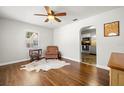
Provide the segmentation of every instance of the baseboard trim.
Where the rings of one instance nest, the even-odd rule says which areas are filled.
[[[20,60],[12,61],[8,62],[0,63],[0,66],[3,66],[11,64],[19,63],[24,61],[28,61],[30,59],[22,59]]]
[[[78,60],[67,57],[62,56],[62,58],[70,60],[77,62],[81,62]]]
[[[71,58],[65,57],[63,56],[62,58],[76,62],[78,62],[89,65],[99,68],[107,70],[111,70],[109,69],[111,68],[103,66],[99,65],[94,65],[82,62],[81,62],[78,60],[73,59]]]
[[[95,65],[82,62],[81,63],[93,66],[99,68],[107,70],[111,70],[109,69],[111,68],[103,66],[99,65]]]
[[[107,70],[111,70],[109,69],[111,68],[103,66],[99,65],[96,65],[96,67]]]

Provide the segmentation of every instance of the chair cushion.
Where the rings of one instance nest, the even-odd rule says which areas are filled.
[[[50,51],[45,53],[48,55],[58,55],[58,52],[56,51],[52,51],[54,52]]]
[[[48,46],[47,49],[49,51],[58,51],[58,47],[56,46]]]
[[[47,50],[45,54],[45,58],[58,58],[59,56],[59,50],[57,46],[49,46],[48,45]]]

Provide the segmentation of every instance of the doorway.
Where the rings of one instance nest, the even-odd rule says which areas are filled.
[[[81,40],[80,38],[81,42],[81,62],[93,65],[96,65],[98,63],[96,62],[97,60],[96,61],[97,57],[96,46],[97,48],[96,43],[96,28],[93,26],[88,26],[86,27],[85,27],[81,29],[81,34],[80,32],[81,36]]]

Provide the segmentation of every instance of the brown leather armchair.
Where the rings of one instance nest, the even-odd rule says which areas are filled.
[[[60,54],[59,50],[57,46],[49,46],[48,45],[47,50],[45,54],[45,58],[48,59],[59,59],[60,58]]]

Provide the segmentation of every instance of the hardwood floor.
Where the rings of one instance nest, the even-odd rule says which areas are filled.
[[[15,86],[31,85],[36,86],[34,85],[40,86],[38,85],[53,86],[75,86],[92,85],[109,85],[109,72],[106,70],[105,70],[88,65],[71,61],[72,60],[62,59],[67,61],[68,62],[72,64],[71,65],[66,66],[62,68],[53,70],[50,70],[46,72],[45,71],[35,72],[36,71],[29,72],[24,70],[20,70],[20,66],[23,64],[30,63],[28,62],[24,62],[8,65],[4,66],[0,66],[0,85],[8,85]]]
[[[83,53],[82,54],[82,62],[90,64],[96,64],[96,55],[95,54]]]

